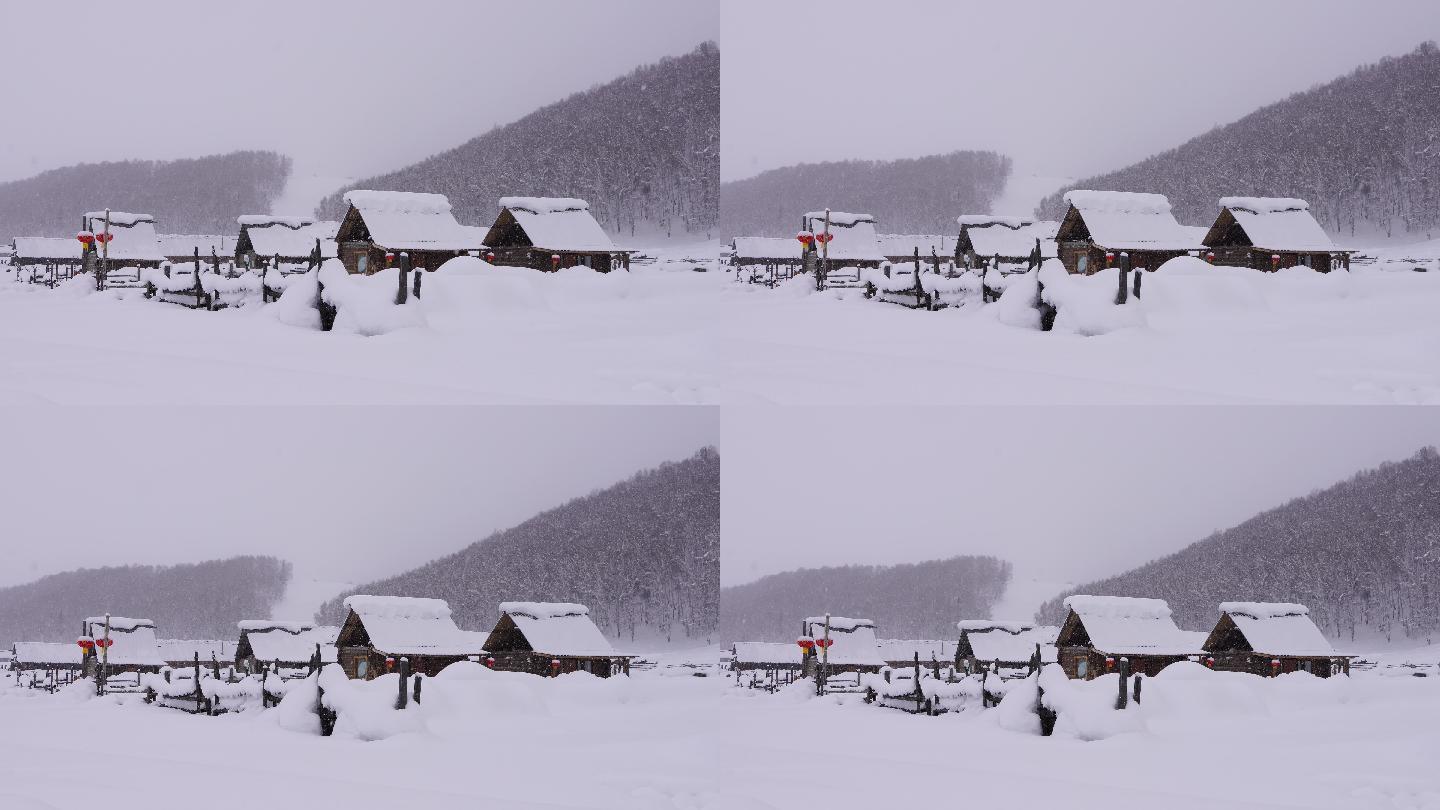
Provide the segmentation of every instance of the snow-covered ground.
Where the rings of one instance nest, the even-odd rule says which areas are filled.
[[[345,697],[356,708],[343,713],[334,737],[319,737],[293,696],[306,697],[296,681],[281,707],[206,717],[142,703],[139,694],[94,698],[87,682],[53,694],[0,685],[0,806],[8,810],[80,810],[97,806],[173,810],[269,807],[398,807],[613,808],[715,808],[719,789],[713,730],[719,694],[717,679],[661,668],[605,680],[582,674],[550,680],[517,673],[494,673],[470,663],[427,682],[420,707],[393,711],[395,675],[358,686]]]
[[[1042,737],[1027,727],[1020,704],[927,717],[862,703],[858,694],[813,697],[813,686],[803,682],[774,694],[729,686],[722,702],[722,779],[730,808],[938,806],[1095,808],[1121,805],[1203,810],[1219,808],[1405,808],[1440,808],[1440,778],[1434,767],[1440,748],[1432,729],[1440,719],[1440,677],[1416,678],[1369,674],[1323,680],[1302,673],[1274,679],[1205,671],[1197,664],[1185,664],[1145,682],[1141,707],[1114,712],[1115,675],[1064,690],[1075,711],[1061,713],[1055,737]],[[1005,699],[1026,696],[1020,688]]]

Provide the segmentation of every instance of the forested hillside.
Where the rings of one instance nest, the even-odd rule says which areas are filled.
[[[878,637],[949,639],[957,636],[956,621],[965,618],[986,618],[1008,585],[1012,572],[1010,563],[990,556],[962,556],[953,558],[892,566],[849,566],[802,569],[768,576],[747,584],[724,588],[721,595],[721,642],[741,640],[782,642],[796,639],[803,618],[824,614],[873,619]]]
[[[964,213],[986,213],[1004,189],[1011,170],[1011,159],[991,151],[960,151],[947,154],[892,161],[850,161],[803,164],[771,170],[748,179],[726,183],[719,187],[723,236],[793,236],[804,213],[829,207],[833,210],[874,215],[881,233],[918,233],[951,235],[959,231],[954,218]]]
[[[1328,634],[1349,639],[1366,630],[1392,637],[1399,633],[1413,637],[1440,631],[1440,453],[1428,447],[1405,461],[1385,464],[1331,487],[1291,501],[1164,557],[1119,575],[1076,587],[1074,593],[1152,597],[1167,599],[1179,624],[1186,629],[1209,630],[1216,620],[1218,603],[1229,600],[1298,602],[1307,605],[1315,622]],[[1039,619],[1057,625],[1063,618],[1062,595],[1042,606]]]
[[[720,535],[720,457],[711,447],[686,460],[645,471],[624,482],[570,502],[411,571],[390,578],[356,587],[351,593],[445,598],[461,628],[487,630],[494,626],[500,601],[563,601],[587,604],[597,625],[610,637],[708,640],[713,636],[718,612]],[[344,620],[343,595],[323,605],[318,619],[335,625]]]
[[[1407,55],[1360,68],[1349,75],[1262,108],[1233,123],[1216,128],[1180,146],[1123,169],[1077,182],[1071,187],[1154,192],[1168,195],[1178,219],[1189,225],[1210,225],[1218,213],[1218,199],[1228,195],[1298,197],[1308,200],[1318,221],[1333,234],[1407,231],[1416,235],[1440,236],[1440,49],[1431,41]],[[1039,214],[1057,220],[1064,214],[1063,189],[1040,203]]]
[[[389,174],[357,181],[350,188],[436,192],[447,195],[461,223],[489,226],[496,217],[499,197],[510,195],[579,197],[588,201],[597,220],[611,233],[626,236],[643,230],[708,238],[716,223],[719,167],[719,49],[707,42],[688,54],[637,69],[633,73],[550,105],[445,152]],[[344,214],[343,190],[323,200],[318,211],[323,218],[338,219]]]
[[[236,217],[243,214],[269,212],[272,201],[283,192],[291,170],[290,158],[272,152],[242,151],[223,155],[168,161],[132,161],[83,164],[51,170],[23,180],[0,184],[0,242],[7,243],[15,236],[71,237],[79,230],[83,213],[105,209],[155,215],[157,232],[183,234],[232,234],[237,232]]]
[[[170,566],[126,566],[76,570],[48,576],[31,583],[0,589],[0,646],[7,648],[15,641],[71,641],[79,634],[82,619],[108,612],[116,616],[153,619],[160,638],[234,639],[237,635],[236,621],[269,617],[272,606],[282,598],[292,573],[290,563],[271,557],[243,556],[220,560]]]

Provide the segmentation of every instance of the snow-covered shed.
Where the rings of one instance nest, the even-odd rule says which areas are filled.
[[[484,655],[484,634],[462,630],[454,623],[448,603],[441,599],[392,596],[354,595],[344,599],[347,615],[336,640],[338,662],[349,678],[369,680],[385,673],[388,667],[398,667],[399,658],[409,658],[410,671],[433,676],[450,663]]]
[[[1313,622],[1306,606],[1292,603],[1226,602],[1220,604],[1221,618],[1202,644],[1215,669],[1266,675],[1303,671],[1322,677],[1348,670],[1349,655],[1337,653],[1330,642]]]
[[[316,221],[311,217],[272,215],[242,215],[236,219],[241,230],[233,248],[237,263],[254,268],[266,261],[273,261],[278,255],[280,263],[299,264],[306,263],[319,243],[321,260],[337,257],[336,237],[341,223],[332,221]]]
[[[221,666],[232,666],[235,662],[235,643],[223,640],[177,639],[158,639],[157,646],[159,656],[166,664],[173,668],[192,666],[197,655],[202,665],[207,667],[213,664]]]
[[[160,254],[173,264],[188,261],[193,261],[197,251],[203,263],[208,264],[212,256],[226,261],[235,253],[235,238],[222,235],[163,234],[158,236]]]
[[[15,237],[13,241],[13,251],[9,262],[13,266],[47,265],[51,264],[77,266],[83,262],[80,242],[73,238],[67,239],[47,237]]]
[[[892,263],[913,262],[917,250],[923,267],[930,267],[932,255],[944,263],[953,260],[956,254],[956,238],[947,236],[923,234],[880,234],[878,238],[880,251],[886,260]]]
[[[106,255],[110,267],[157,267],[165,260],[156,231],[154,217],[147,214],[138,214],[115,211],[93,211],[85,214],[82,219],[82,229],[98,235],[106,231],[108,217],[108,230],[111,235],[111,241],[104,246],[96,244],[93,249],[97,256]]]
[[[735,237],[732,242],[732,264],[737,267],[743,267],[756,265],[778,267],[782,266],[797,267],[802,264],[802,245],[798,240],[768,237]]]
[[[828,620],[828,634],[833,643],[828,649],[828,657],[817,648],[810,653],[817,661],[825,659],[830,673],[855,671],[876,672],[886,663],[881,657],[873,620],[830,616]],[[806,618],[802,623],[801,635],[818,639],[826,636],[827,616]]]
[[[107,672],[111,674],[122,672],[158,672],[166,663],[161,657],[153,621],[146,619],[128,618],[116,616],[99,616],[86,618],[82,625],[82,636],[100,640],[108,635],[112,645],[103,652],[98,645],[85,653],[84,666],[87,675],[92,673],[103,657]]]
[[[11,651],[10,668],[17,671],[78,670],[82,668],[82,649],[73,643],[35,642],[14,642]]]
[[[351,190],[343,195],[348,209],[336,233],[337,253],[347,271],[353,274],[372,274],[386,267],[386,253],[392,253],[397,264],[401,253],[408,253],[412,267],[434,270],[450,259],[467,253],[484,250],[484,231],[479,228],[462,225],[454,218],[449,200],[442,194],[372,190]]]
[[[881,251],[873,215],[830,211],[828,217],[831,240],[825,248],[814,242],[811,247],[818,257],[828,255],[832,267],[844,266],[863,267],[879,267],[885,258]],[[805,213],[802,219],[802,230],[818,234],[826,230],[827,211]]]
[[[307,666],[318,649],[321,665],[338,661],[336,643],[341,628],[329,626],[316,627],[312,623],[299,621],[263,620],[243,620],[238,623],[240,635],[235,648],[235,664],[246,672],[258,672],[262,665],[277,665],[283,668],[301,668]]]
[[[1168,260],[1202,248],[1195,231],[1182,225],[1174,218],[1168,198],[1160,194],[1112,191],[1072,190],[1063,195],[1068,208],[1056,235],[1059,258],[1070,273],[1088,275],[1106,267],[1108,253],[1114,265],[1119,266],[1121,253],[1128,253],[1132,267],[1155,269]]]
[[[1068,613],[1056,640],[1057,658],[1068,677],[1088,680],[1119,668],[1121,658],[1128,658],[1131,672],[1153,676],[1167,665],[1201,654],[1200,642],[1195,634],[1182,631],[1175,625],[1167,602],[1159,599],[1112,596],[1074,595],[1063,600]]]
[[[590,211],[588,201],[574,198],[507,196],[499,200],[500,211],[485,237],[485,241],[497,264],[547,270],[584,266],[604,273],[618,266],[628,269],[629,251],[619,250]]]
[[[975,673],[985,666],[995,666],[1013,669],[1028,667],[1038,648],[1041,664],[1057,662],[1055,642],[1060,629],[1052,626],[1038,626],[1025,622],[985,619],[981,620],[963,620],[957,623],[960,635],[956,648],[955,659],[957,667]]]
[[[1036,221],[1025,217],[973,214],[956,217],[960,230],[956,240],[954,253],[957,263],[967,267],[978,267],[997,258],[1004,264],[1025,264],[1039,244],[1041,260],[1057,257],[1056,235],[1060,223],[1052,221]]]
[[[798,670],[802,668],[801,650],[795,643],[757,642],[734,642],[732,649],[732,669],[736,671],[760,670],[773,671]]]
[[[942,640],[904,639],[877,639],[877,647],[880,658],[891,668],[913,667],[917,656],[922,667],[929,668],[932,663],[948,667],[955,660],[956,646],[954,642]]]
[[[1220,200],[1221,212],[1202,240],[1207,254],[1213,254],[1215,264],[1268,270],[1304,266],[1326,273],[1336,266],[1348,266],[1349,252],[1338,248],[1310,212],[1308,201],[1293,198],[1225,197]]]
[[[556,675],[582,670],[603,678],[615,674],[628,674],[630,655],[618,654],[590,617],[588,606],[573,603],[515,602],[500,603],[500,618],[486,640],[485,647],[497,670],[528,672],[541,675]]]

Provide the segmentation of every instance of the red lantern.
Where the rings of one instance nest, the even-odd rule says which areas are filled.
[[[1212,657],[1207,657],[1205,660],[1205,664],[1208,668],[1213,669],[1215,665],[1215,659]]]
[[[392,669],[395,663],[395,659],[392,657],[387,657],[385,660],[385,666],[387,670]]]
[[[93,640],[96,647],[104,649],[113,646],[113,639],[104,637]]]
[[[553,269],[558,269],[559,267],[561,257],[557,254],[552,254],[551,259]]]
[[[808,653],[815,645],[815,640],[809,637],[802,637],[797,640],[798,646],[804,651]]]
[[[93,238],[96,243],[103,244],[113,241],[113,233],[101,232],[93,235]]]
[[[493,669],[495,664],[495,659],[492,657],[487,657],[484,662],[487,667]]]
[[[822,232],[815,234],[815,240],[823,245],[833,240],[834,234],[829,232]]]
[[[1280,262],[1281,257],[1277,254],[1272,254],[1271,257],[1272,268],[1278,269]]]
[[[1105,660],[1105,665],[1107,672],[1113,669],[1115,661],[1116,660],[1112,657],[1107,656]]]
[[[796,234],[797,241],[798,239],[804,247],[808,248],[815,239],[815,234],[807,231],[802,231]]]
[[[559,674],[560,664],[561,663],[559,659],[552,659],[550,663],[553,672],[557,675]]]
[[[1272,659],[1270,663],[1272,675],[1278,675],[1280,667],[1280,663],[1279,659]]]
[[[485,260],[493,265],[496,257],[493,251],[485,253]]]
[[[1115,255],[1113,252],[1109,252],[1107,251],[1105,255],[1106,267],[1110,266],[1113,262]]]
[[[95,235],[88,231],[80,231],[76,237],[79,242],[87,248],[95,241]]]
[[[393,261],[394,259],[394,252],[386,252],[384,255],[384,259],[388,267]]]
[[[1215,258],[1215,254],[1212,252],[1207,252],[1206,257],[1206,261],[1211,264],[1214,264]]]
[[[77,641],[78,646],[84,651],[88,652],[94,648],[95,644],[94,640],[89,637],[80,637]]]

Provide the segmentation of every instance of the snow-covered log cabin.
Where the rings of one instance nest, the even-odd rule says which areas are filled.
[[[233,237],[218,235],[198,235],[162,234],[157,237],[161,255],[173,264],[185,262],[193,262],[197,249],[204,267],[211,267],[211,256],[215,257],[222,261],[229,261],[235,250],[235,241]]]
[[[801,245],[797,240],[768,237],[735,237],[732,242],[732,265],[739,267],[759,266],[764,267],[784,267],[797,268],[802,265]]]
[[[1110,191],[1072,190],[1064,195],[1068,210],[1057,232],[1058,255],[1068,272],[1087,276],[1107,267],[1107,256],[1110,266],[1119,266],[1121,253],[1129,253],[1131,267],[1155,270],[1167,260],[1202,249],[1202,229],[1186,227],[1176,221],[1167,198],[1158,194]]]
[[[370,680],[398,667],[400,658],[409,658],[410,671],[432,676],[451,663],[485,654],[483,634],[459,629],[445,600],[392,596],[354,595],[343,600],[348,612],[336,641],[338,663],[350,679]]]
[[[73,643],[33,642],[15,642],[11,648],[10,668],[15,671],[41,671],[80,670],[82,666],[82,650]]]
[[[45,237],[14,237],[10,266],[21,267],[54,265],[78,267],[83,262],[80,242],[72,238],[68,239]]]
[[[339,258],[349,273],[368,275],[386,268],[386,253],[392,254],[398,267],[400,253],[408,253],[412,268],[436,269],[446,261],[471,251],[481,252],[484,248],[484,232],[478,228],[459,224],[454,217],[448,198],[440,194],[393,191],[353,190],[343,195],[348,209],[338,228],[336,239]]]
[[[797,671],[802,668],[801,649],[793,643],[759,642],[734,642],[732,649],[732,670],[739,672],[758,670],[770,672]]]
[[[1052,626],[1037,627],[1028,623],[984,619],[986,620],[963,620],[957,623],[960,637],[955,649],[956,668],[966,672],[979,672],[982,668],[998,664],[1001,668],[1016,669],[1028,667],[1038,648],[1042,665],[1056,662],[1057,656],[1055,642],[1059,629]]]
[[[1309,211],[1308,201],[1290,198],[1225,197],[1220,200],[1221,210],[1215,222],[1208,230],[1203,240],[1207,258],[1212,254],[1214,264],[1268,270],[1304,266],[1326,273],[1336,267],[1348,268],[1350,251],[1339,249]]]
[[[319,242],[321,261],[338,256],[336,237],[341,224],[331,221],[316,221],[308,217],[269,215],[242,215],[236,219],[240,230],[234,246],[234,255],[237,264],[250,268],[259,268],[263,262],[273,261],[277,256],[282,264],[305,264]]]
[[[1167,665],[1201,654],[1202,634],[1182,631],[1174,623],[1167,602],[1157,599],[1109,596],[1074,595],[1063,600],[1069,612],[1056,640],[1058,661],[1069,678],[1089,680],[1120,668],[1121,659],[1128,659],[1130,672],[1153,676]]]
[[[87,676],[93,675],[97,670],[101,659],[105,660],[107,673],[112,675],[123,672],[156,673],[166,664],[160,654],[153,621],[146,619],[98,616],[84,619],[81,636],[97,640],[106,637],[108,624],[108,637],[112,644],[104,653],[98,645],[84,652],[83,667]]]
[[[629,251],[619,250],[590,212],[588,202],[582,199],[510,196],[499,199],[500,212],[484,238],[489,251],[495,253],[495,264],[529,267],[541,271],[583,266],[605,273],[616,268],[628,269]]]
[[[82,230],[101,235],[108,227],[111,238],[107,245],[93,245],[93,255],[97,261],[103,254],[107,259],[107,264],[110,269],[123,267],[156,268],[166,259],[161,252],[153,216],[115,211],[91,211],[82,216]]]
[[[886,259],[881,252],[874,217],[870,215],[831,211],[828,215],[831,240],[828,244],[828,257],[832,268],[843,267],[877,268]],[[802,218],[802,231],[818,234],[826,230],[826,211],[806,213]],[[827,248],[813,242],[810,248],[818,258],[827,254]]]
[[[556,675],[582,671],[601,677],[608,677],[613,674],[629,674],[629,661],[633,656],[617,653],[590,617],[588,607],[575,603],[503,602],[500,606],[500,618],[484,643],[488,657],[494,660],[493,666],[496,670],[527,672],[540,675]]]
[[[1259,675],[1275,675],[1303,670],[1321,678],[1348,671],[1351,656],[1338,653],[1310,618],[1308,608],[1304,605],[1289,603],[1225,602],[1220,605],[1221,617],[1202,645],[1209,664],[1218,670],[1247,672]]]
[[[813,658],[815,663],[826,659],[828,673],[849,672],[877,672],[886,662],[881,658],[873,620],[830,616],[828,620],[829,636],[833,644],[828,648],[828,655],[817,647],[811,650],[808,657]],[[806,618],[802,623],[801,636],[818,639],[826,635],[827,616]],[[807,661],[807,671],[811,664]]]
[[[984,214],[980,215],[963,215],[956,218],[961,231],[955,241],[954,255],[957,265],[969,268],[976,268],[997,258],[1003,264],[1017,265],[1027,263],[1038,242],[1042,260],[1058,256],[1055,238],[1060,224],[1052,221],[1035,221],[1028,218]]]
[[[298,669],[308,666],[318,647],[321,665],[337,662],[336,642],[340,628],[327,626],[316,627],[311,623],[295,621],[263,620],[243,620],[238,623],[240,634],[234,653],[236,667],[247,673],[258,673],[263,665],[277,665],[282,668]]]

